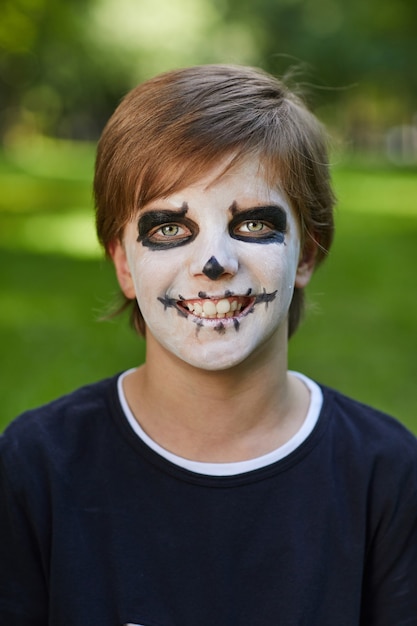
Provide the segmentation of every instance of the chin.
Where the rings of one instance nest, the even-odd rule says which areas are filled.
[[[213,342],[198,346],[193,346],[188,350],[181,349],[176,352],[177,357],[191,366],[206,371],[223,371],[234,368],[255,357],[265,343],[265,339],[262,341],[250,343],[242,341],[241,343],[233,342],[229,345],[222,343]]]
[[[153,347],[160,346],[166,355],[170,354],[174,358],[200,370],[207,371],[224,371],[238,366],[248,361],[257,359],[262,356],[270,358],[280,350],[280,337],[286,333],[286,324],[277,324],[275,319],[271,319],[268,324],[263,320],[262,328],[256,332],[254,325],[243,327],[238,331],[233,327],[223,332],[216,333],[212,328],[202,328],[196,333],[194,327],[191,334],[174,332],[170,335],[165,332],[163,338],[160,329],[148,329],[151,333]]]
[[[249,356],[242,356],[239,358],[235,358],[231,359],[230,355],[226,355],[222,354],[219,358],[208,358],[203,360],[199,359],[187,358],[183,358],[183,360],[193,367],[209,372],[220,371],[224,371],[230,369],[239,365],[245,361]]]

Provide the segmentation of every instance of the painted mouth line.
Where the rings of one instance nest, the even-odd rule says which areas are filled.
[[[188,315],[190,314],[201,319],[219,319],[236,318],[249,312],[252,308],[256,299],[255,297],[241,296],[230,296],[232,297],[213,298],[189,300],[180,300],[176,302],[177,307]]]

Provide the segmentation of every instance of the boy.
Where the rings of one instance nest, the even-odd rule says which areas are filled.
[[[302,312],[303,292],[313,271],[329,250],[333,232],[333,201],[322,129],[311,113],[280,82],[258,70],[228,66],[205,66],[170,72],[148,81],[128,94],[105,128],[98,149],[95,182],[98,236],[114,263],[126,306],[131,306],[135,327],[147,337],[146,363],[139,368],[84,388],[19,418],[2,437],[1,564],[0,617],[7,626],[70,625],[206,626],[409,626],[417,624],[417,447],[415,438],[394,420],[287,369],[287,339],[296,329]]]

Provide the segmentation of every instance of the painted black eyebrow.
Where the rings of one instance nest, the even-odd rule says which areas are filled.
[[[242,222],[252,220],[262,220],[270,222],[275,225],[281,224],[281,229],[284,230],[287,228],[287,212],[280,204],[267,204],[264,206],[258,206],[247,209],[238,209],[236,204],[234,202],[230,208],[233,216],[232,222]]]
[[[249,209],[240,209],[236,201],[235,200],[229,208],[233,218],[242,216],[252,212],[254,214],[258,211],[263,212],[263,219],[267,219],[270,214],[271,218],[278,214],[282,215],[283,219],[286,223],[287,212],[285,208],[278,204],[273,204],[263,205],[252,207],[247,208]],[[250,217],[245,219],[251,219]]]
[[[147,211],[140,216],[138,222],[138,236],[137,241],[140,243],[151,229],[169,222],[184,218],[188,210],[188,205],[184,202],[180,210],[167,210],[159,209]]]
[[[164,249],[181,246],[193,240],[197,235],[199,231],[197,224],[186,216],[188,209],[188,205],[184,202],[180,210],[161,209],[151,210],[146,212],[139,217],[138,224],[138,235],[137,239],[143,246],[155,249]],[[170,243],[168,239],[166,242],[154,242],[149,235],[151,230],[168,223],[176,223],[185,225],[193,233],[190,236],[179,239],[175,239]]]

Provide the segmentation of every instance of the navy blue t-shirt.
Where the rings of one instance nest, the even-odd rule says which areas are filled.
[[[12,423],[0,439],[1,476],[0,511],[0,623],[9,626],[120,626],[127,624],[155,626],[417,626],[417,441],[397,421],[327,388],[322,388],[324,398],[319,420],[309,437],[291,454],[267,467],[234,476],[204,476],[179,467],[154,452],[133,431],[120,407],[116,377],[89,386],[24,415]]]

